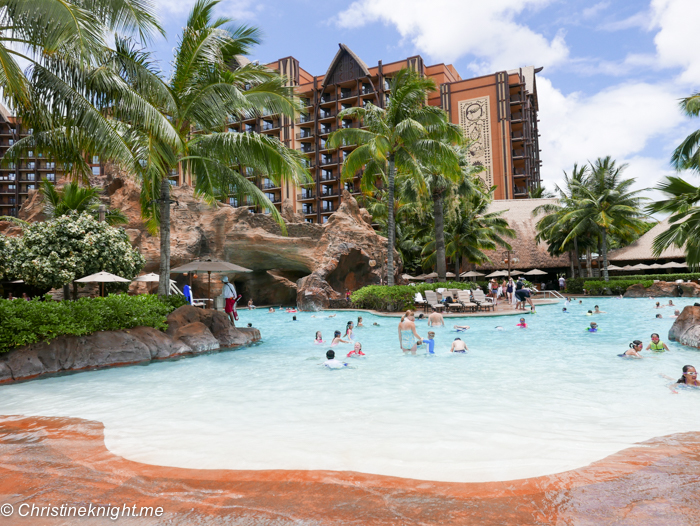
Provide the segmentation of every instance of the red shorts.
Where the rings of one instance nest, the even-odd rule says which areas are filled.
[[[236,298],[225,298],[225,313],[231,313],[234,311],[235,299]]]

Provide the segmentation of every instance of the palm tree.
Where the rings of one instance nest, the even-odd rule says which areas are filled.
[[[592,166],[591,174],[585,182],[577,182],[572,185],[576,195],[560,221],[571,225],[571,229],[564,241],[565,243],[588,232],[592,224],[600,236],[600,246],[603,258],[603,276],[605,281],[609,281],[607,253],[609,235],[628,236],[643,231],[645,214],[641,211],[641,204],[644,199],[638,195],[642,190],[632,191],[631,186],[635,183],[635,179],[622,179],[622,173],[627,165],[616,166],[616,162],[609,157],[596,159]]]
[[[696,130],[686,137],[680,145],[673,151],[671,162],[674,167],[677,171],[688,169],[700,172],[700,130]],[[700,114],[700,92],[680,100],[681,111],[688,117],[698,117]]]
[[[395,74],[390,83],[390,97],[384,110],[368,102],[364,107],[355,107],[344,110],[339,114],[339,118],[353,117],[362,120],[366,129],[348,128],[338,130],[330,135],[328,143],[331,148],[337,148],[343,144],[358,144],[343,163],[342,174],[343,179],[351,179],[363,168],[361,187],[363,192],[371,192],[379,180],[387,180],[388,223],[387,280],[389,285],[394,285],[394,260],[395,232],[394,199],[396,176],[397,172],[419,176],[422,164],[427,166],[433,164],[442,166],[445,173],[459,173],[458,158],[450,146],[432,137],[438,130],[447,126],[448,120],[444,110],[425,104],[428,93],[437,89],[433,80],[423,77],[408,69],[402,69]]]
[[[74,182],[69,182],[60,189],[56,189],[55,185],[48,181],[43,181],[40,186],[44,202],[44,212],[49,219],[66,215],[72,211],[87,212],[98,219],[100,212],[99,190],[93,187],[83,187]],[[128,218],[118,209],[107,209],[105,213],[104,219],[109,225],[114,226],[128,223]]]
[[[289,181],[298,186],[309,179],[302,154],[284,146],[278,139],[255,133],[223,133],[231,120],[253,118],[268,114],[294,115],[298,108],[292,90],[278,74],[255,64],[243,64],[243,58],[259,40],[259,30],[249,27],[233,27],[228,19],[212,19],[217,0],[198,0],[192,9],[175,51],[172,76],[165,79],[149,53],[141,50],[131,41],[117,38],[114,49],[105,50],[95,65],[57,63],[51,72],[57,80],[50,87],[83,94],[85,119],[75,121],[68,107],[50,112],[51,122],[42,122],[39,115],[33,114],[42,129],[18,147],[46,150],[68,166],[74,177],[86,176],[85,152],[95,153],[116,163],[141,180],[141,208],[150,230],[154,233],[159,227],[161,252],[159,294],[169,294],[170,255],[170,175],[175,172],[192,181],[195,193],[213,204],[231,194],[247,197],[251,203],[267,208],[284,229],[284,223],[278,211],[255,184],[248,180],[241,167],[248,167],[280,184]],[[41,100],[49,106],[51,89],[41,91]]]
[[[482,264],[490,261],[484,250],[494,250],[500,246],[510,251],[511,247],[505,238],[515,238],[516,232],[510,228],[506,219],[502,217],[505,211],[493,212],[487,212],[488,206],[493,199],[495,186],[487,192],[473,191],[467,198],[463,200],[453,220],[449,221],[446,230],[446,255],[455,263],[455,274],[459,276],[462,260],[474,264]],[[435,264],[436,256],[436,240],[432,240],[423,247],[423,263],[425,269],[431,267]]]
[[[538,198],[554,198],[555,194],[542,185],[539,185],[533,189],[528,190],[528,194],[529,198],[533,199]]]

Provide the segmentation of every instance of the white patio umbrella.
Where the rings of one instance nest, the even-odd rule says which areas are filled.
[[[623,267],[620,267],[613,264],[609,264],[611,265],[608,265],[608,270],[624,270]]]
[[[77,282],[87,283],[94,282],[101,283],[101,294],[104,295],[104,283],[117,282],[130,282],[131,280],[123,278],[119,276],[112,274],[108,272],[103,271],[75,280]]]
[[[489,278],[496,277],[507,276],[508,274],[508,272],[503,270],[497,270],[499,271],[495,271],[485,277]]]
[[[524,274],[524,272],[523,271],[515,270],[511,270],[510,273],[512,275],[517,275]],[[508,275],[507,271],[504,271],[506,276],[507,275]]]
[[[408,274],[402,274],[401,278],[405,280],[411,280],[415,279],[414,277]]]
[[[658,263],[654,263],[650,265],[649,264],[650,269],[657,269],[664,268],[663,265],[662,265]]]
[[[524,275],[534,276],[537,275],[544,275],[549,274],[546,272],[538,269],[534,269],[524,273]]]
[[[159,282],[159,275],[154,273],[149,273],[144,275],[143,275],[136,278],[131,281],[134,282],[148,282],[150,283],[155,282]],[[171,279],[170,283],[174,285],[175,281]]]
[[[629,270],[647,270],[651,268],[650,266],[642,263],[635,265],[630,267]]]
[[[628,271],[634,270],[633,266],[631,265],[626,265],[619,270]]]
[[[171,273],[207,272],[209,280],[208,287],[208,302],[211,302],[211,273],[234,273],[236,272],[241,273],[252,272],[254,271],[231,263],[223,261],[202,260],[204,261],[194,261],[170,270]]]
[[[459,277],[463,277],[461,278],[468,277],[477,277],[484,276],[484,274],[476,271],[469,271],[467,272],[461,273]]]
[[[661,266],[660,268],[687,268],[687,264],[685,262],[681,263],[672,261],[662,265]]]
[[[446,274],[446,278],[455,278],[456,276],[455,274],[451,272],[447,272]]]

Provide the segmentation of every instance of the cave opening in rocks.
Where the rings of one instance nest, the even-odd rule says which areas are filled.
[[[339,292],[343,293],[347,290],[354,291],[364,286],[379,283],[379,278],[371,272],[371,268],[369,264],[369,258],[362,254],[361,250],[353,249],[346,255],[341,256],[335,269],[327,276],[326,280],[333,289]]]

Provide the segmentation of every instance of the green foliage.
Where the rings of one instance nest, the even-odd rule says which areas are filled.
[[[477,285],[472,282],[445,282],[441,283],[423,283],[415,285],[395,286],[390,286],[372,285],[364,287],[354,292],[351,296],[351,300],[354,307],[358,308],[394,312],[415,308],[414,300],[416,293],[422,293],[428,290],[434,290],[441,288],[468,290],[476,289]]]
[[[24,280],[28,285],[44,288],[57,288],[74,280],[103,270],[128,279],[135,278],[145,263],[145,259],[137,250],[133,249],[125,231],[96,220],[87,213],[79,214],[71,213],[49,221],[35,223],[26,228],[16,247],[12,269],[14,275]]]
[[[17,238],[10,237],[0,234],[0,280],[8,279],[14,276],[13,268],[15,261],[15,255],[17,244]]]
[[[50,218],[56,218],[74,212],[82,213],[86,212],[96,219],[99,219],[99,208],[101,203],[99,197],[99,189],[89,186],[83,187],[75,182],[69,182],[60,189],[56,189],[55,185],[48,181],[43,181],[40,186],[44,203],[44,213]],[[105,209],[105,221],[112,226],[127,224],[129,219],[118,209]]]
[[[609,289],[611,294],[616,295],[624,294],[625,291],[631,286],[637,284],[641,284],[645,287],[649,287],[653,284],[653,280],[649,279],[637,280],[639,279],[629,279],[625,280],[605,281],[600,280],[592,281],[585,281],[583,287],[590,295],[600,295],[607,294],[606,289]]]
[[[167,329],[166,316],[176,308],[174,299],[165,301],[154,295],[129,296],[121,294],[108,296],[104,298],[82,298],[76,301],[55,302],[47,295],[43,301],[36,299],[30,301],[0,299],[0,353],[6,352],[16,347],[43,341],[50,341],[61,335],[87,335],[98,331],[127,329],[139,326],[147,326],[162,330]]]
[[[570,278],[566,280],[566,287],[565,291],[569,294],[583,294],[584,284],[586,280],[585,278]]]
[[[671,281],[675,281],[679,279],[686,280],[700,280],[700,273],[675,273],[673,274],[652,274],[638,275],[616,276],[609,278],[612,280],[648,280]]]

